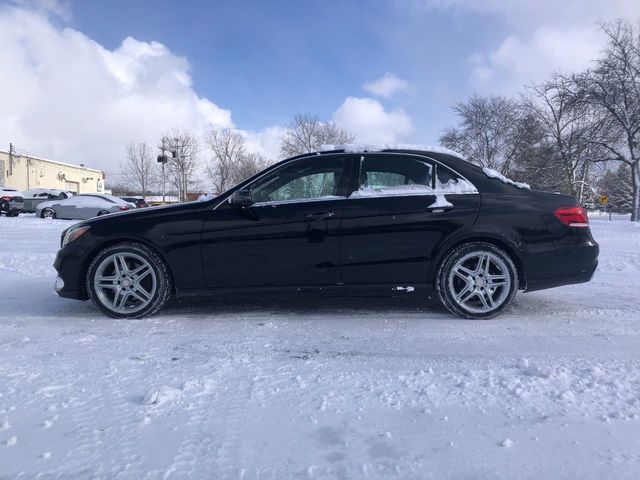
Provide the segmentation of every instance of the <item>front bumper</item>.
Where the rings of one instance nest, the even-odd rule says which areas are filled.
[[[62,248],[57,252],[53,266],[58,273],[58,277],[54,289],[59,296],[72,299],[87,300],[88,296],[86,291],[85,280],[87,264],[86,259],[91,258],[89,255],[91,250],[90,244],[83,237]]]

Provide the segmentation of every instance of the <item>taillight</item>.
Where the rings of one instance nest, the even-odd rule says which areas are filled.
[[[122,211],[130,210],[129,209],[129,207],[127,206],[118,206],[118,208]]]
[[[554,216],[564,224],[570,227],[587,228],[589,227],[588,218],[587,214],[583,207],[561,207],[555,210]]]
[[[0,200],[3,201],[9,202],[10,201],[14,198],[13,197],[7,196],[2,196],[4,197],[0,197]]]

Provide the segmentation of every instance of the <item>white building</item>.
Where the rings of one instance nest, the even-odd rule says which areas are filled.
[[[0,150],[0,185],[21,190],[27,190],[37,188],[64,190],[76,193],[103,193],[105,185],[105,176],[102,171],[81,166],[74,165],[24,154],[20,155]]]

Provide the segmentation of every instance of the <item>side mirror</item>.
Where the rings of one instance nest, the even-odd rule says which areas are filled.
[[[229,203],[235,206],[246,207],[250,206],[254,203],[252,195],[251,190],[247,189],[240,189],[233,192],[229,199]]]

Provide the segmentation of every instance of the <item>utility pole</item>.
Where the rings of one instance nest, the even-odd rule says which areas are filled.
[[[10,141],[9,156],[9,176],[13,175],[13,165],[14,149],[13,145]]]
[[[162,181],[162,202],[164,205],[165,201],[165,163],[167,162],[167,158],[165,154],[165,139],[163,138],[162,140],[161,155],[157,157],[157,161],[161,163],[162,165],[162,175],[161,173]]]
[[[179,200],[183,202],[187,200],[187,184],[186,173],[184,170],[184,145],[180,143],[179,137],[178,139],[177,137],[173,139],[172,154],[173,158],[177,160],[179,175],[178,188]]]

